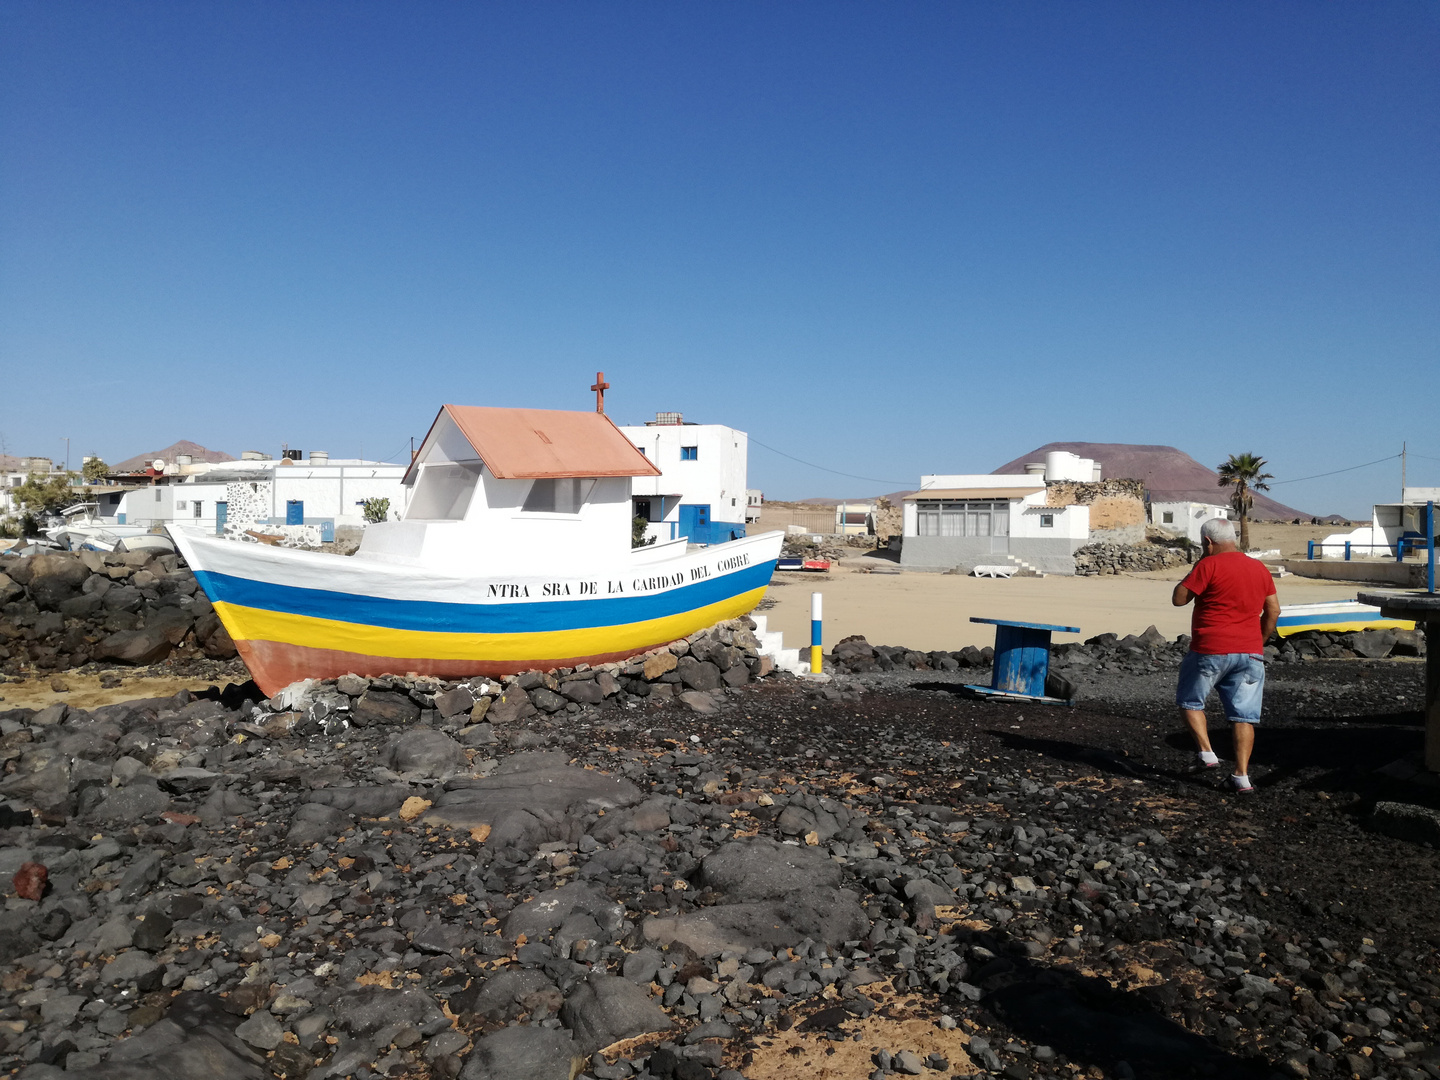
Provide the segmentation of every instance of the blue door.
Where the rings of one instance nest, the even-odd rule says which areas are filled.
[[[228,519],[228,503],[224,501],[218,501],[216,504],[216,535],[223,535],[226,523]]]
[[[303,500],[289,500],[286,504],[286,525],[299,525],[303,524],[304,512]]]
[[[690,543],[707,544],[711,542],[709,515],[710,508],[708,504],[682,504],[679,509],[680,534],[688,536]]]

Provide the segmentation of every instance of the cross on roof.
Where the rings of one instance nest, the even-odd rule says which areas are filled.
[[[604,381],[604,377],[603,372],[597,372],[596,382],[589,388],[596,393],[596,412],[604,414],[604,391],[610,387],[609,383]]]

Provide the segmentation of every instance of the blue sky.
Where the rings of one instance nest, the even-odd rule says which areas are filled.
[[[1283,481],[1411,451],[1410,482],[1440,484],[1440,309],[1440,8],[1422,3],[580,3],[496,4],[244,3],[212,4],[8,2],[0,15],[0,434],[10,453],[127,456],[184,438],[231,452],[294,446],[394,458],[446,402],[588,409],[596,369],[610,380],[609,413],[636,423],[663,409],[744,429],[766,445],[867,481],[824,473],[751,444],[750,482],[773,498],[868,495],[915,484],[920,473],[986,471],[1052,439],[1172,444],[1211,466],[1233,451],[1256,451]],[[1399,461],[1273,489],[1282,501],[1316,512],[1357,513],[1398,493]]]

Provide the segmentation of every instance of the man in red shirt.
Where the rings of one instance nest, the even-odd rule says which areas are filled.
[[[1217,768],[1219,761],[1210,744],[1204,704],[1212,689],[1217,690],[1227,719],[1231,722],[1236,766],[1229,783],[1237,793],[1254,793],[1247,771],[1254,740],[1254,725],[1260,721],[1264,681],[1263,648],[1278,623],[1279,604],[1270,570],[1238,549],[1233,525],[1226,519],[1213,519],[1202,525],[1202,558],[1173,590],[1172,603],[1178,607],[1194,601],[1190,650],[1182,662],[1176,698],[1197,745],[1202,767]]]

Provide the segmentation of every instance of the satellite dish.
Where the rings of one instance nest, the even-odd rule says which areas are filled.
[[[157,458],[152,463],[153,468],[157,471],[163,471],[166,463],[163,459]]]

